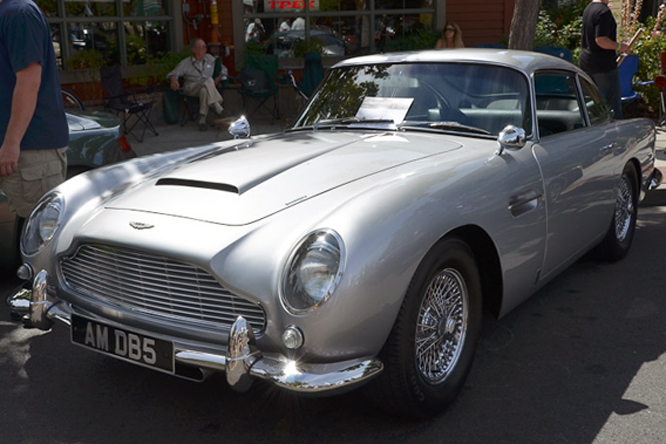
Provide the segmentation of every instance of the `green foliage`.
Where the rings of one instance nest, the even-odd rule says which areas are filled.
[[[571,49],[572,51],[580,46],[580,35],[582,27],[582,16],[573,17],[571,21],[564,22],[558,25],[557,21],[558,17],[552,18],[543,8],[539,13],[535,38],[535,47],[545,46],[564,47]]]
[[[539,13],[535,42],[535,47],[544,46],[566,47],[572,50],[574,63],[577,63],[581,49],[580,44],[580,37],[582,26],[582,14],[585,7],[589,4],[589,0],[577,0],[569,4],[558,6],[556,2],[545,2]],[[666,51],[666,36],[659,33],[652,35],[652,31],[655,27],[656,18],[649,16],[645,23],[639,23],[636,27],[645,29],[645,32],[635,44],[632,53],[639,57],[639,67],[634,82],[648,82],[654,80],[655,76],[661,74],[660,57],[661,52]],[[641,86],[635,86],[635,90],[641,93],[647,104],[647,110],[654,115],[659,105],[659,92],[652,84]],[[618,29],[618,36],[623,35],[624,29]]]
[[[431,29],[422,29],[403,38],[396,38],[388,40],[384,47],[384,52],[406,51],[424,49],[431,49],[435,47],[437,41],[440,36],[440,33]]]
[[[178,63],[187,57],[192,56],[191,51],[189,48],[179,52],[163,52],[154,57],[148,56],[144,65],[133,66],[133,75],[128,80],[130,84],[137,86],[145,86],[160,82],[166,84],[166,75],[175,68]]]
[[[661,74],[661,66],[660,61],[661,53],[666,51],[666,36],[658,32],[652,35],[656,19],[650,16],[643,25],[638,26],[646,30],[635,44],[632,53],[639,56],[639,65],[638,70],[634,78],[634,82],[646,82],[654,80],[656,76]],[[653,85],[646,85],[644,86],[636,86],[635,90],[641,93],[648,105],[648,110],[655,114],[658,110],[659,104],[659,90]]]
[[[73,70],[92,69],[99,69],[106,66],[106,61],[102,53],[96,50],[79,50],[75,55],[67,60],[68,67]]]
[[[266,54],[266,48],[260,43],[253,40],[251,40],[245,43],[245,53],[248,54],[262,55]]]
[[[323,55],[324,51],[324,45],[321,41],[315,40],[311,40],[307,42],[304,40],[298,42],[294,49],[294,57],[303,57],[309,52],[317,52]]]
[[[127,49],[128,65],[137,65],[142,64],[146,62],[146,43],[143,38],[139,35],[127,35],[127,43],[126,45]]]

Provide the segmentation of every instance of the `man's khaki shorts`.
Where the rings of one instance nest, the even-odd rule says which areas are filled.
[[[15,210],[20,217],[27,218],[39,200],[44,194],[64,181],[66,176],[67,164],[66,155],[67,147],[59,149],[31,150],[21,151],[18,166],[18,171],[9,176],[0,177],[0,187],[7,196],[10,210]]]

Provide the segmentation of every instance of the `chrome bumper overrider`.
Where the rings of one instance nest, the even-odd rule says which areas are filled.
[[[648,185],[650,190],[656,189],[662,183],[663,179],[663,175],[661,171],[657,168],[654,168],[652,173],[649,179]]]
[[[344,390],[364,382],[377,375],[383,368],[383,364],[377,359],[353,360],[336,363],[322,364],[300,363],[284,357],[277,358],[265,356],[258,350],[252,328],[244,318],[239,316],[232,326],[225,355],[198,350],[193,350],[174,342],[174,358],[176,363],[199,369],[202,375],[214,371],[222,371],[226,373],[228,384],[237,391],[244,391],[248,389],[255,378],[267,380],[285,389],[305,393],[316,393],[332,390]],[[25,325],[47,331],[55,322],[71,328],[71,312],[68,306],[60,301],[53,301],[46,292],[47,272],[43,270],[34,277],[32,290],[24,288],[8,298],[7,303],[11,310],[22,314]]]

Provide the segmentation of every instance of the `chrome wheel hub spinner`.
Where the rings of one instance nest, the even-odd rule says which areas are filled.
[[[468,314],[468,292],[464,280],[459,272],[454,269],[444,269],[432,280],[425,292],[418,314],[415,339],[415,355],[416,365],[422,377],[430,384],[438,384],[445,380],[450,373],[456,366],[462,350],[467,330]]]

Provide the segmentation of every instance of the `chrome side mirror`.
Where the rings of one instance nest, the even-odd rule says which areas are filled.
[[[525,131],[521,128],[512,125],[508,125],[499,133],[498,140],[499,148],[495,155],[502,155],[505,149],[519,149],[525,146],[526,142],[526,138]]]
[[[246,116],[242,116],[232,123],[230,125],[228,130],[231,135],[236,139],[243,138],[250,138],[251,130],[249,122],[245,117]]]

